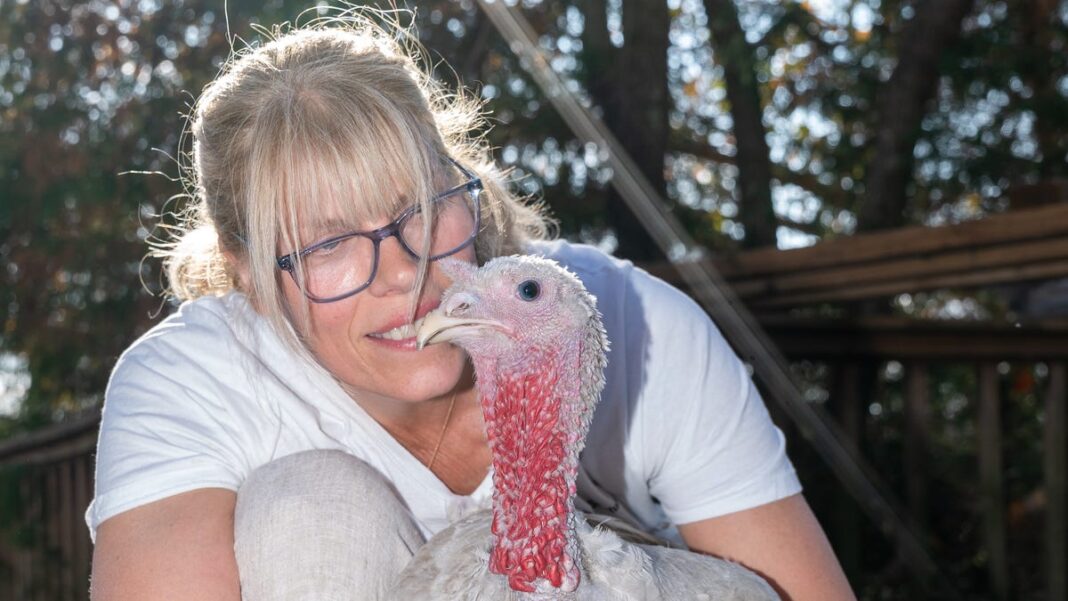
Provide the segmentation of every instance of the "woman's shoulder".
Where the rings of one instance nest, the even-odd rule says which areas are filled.
[[[574,272],[598,299],[598,307],[608,320],[616,311],[626,318],[629,327],[639,327],[663,320],[687,324],[709,321],[707,315],[690,297],[674,286],[638,267],[628,260],[615,257],[595,246],[561,240],[531,242],[527,249],[529,253],[555,260]]]
[[[606,318],[620,305],[619,301],[625,297],[637,293],[635,286],[642,284],[634,279],[635,273],[639,271],[630,261],[615,257],[595,246],[558,239],[550,241],[538,241],[528,244],[526,250],[528,254],[544,257],[555,261],[574,273],[583,283],[589,292],[597,298],[599,308]]]
[[[613,256],[598,247],[587,244],[571,242],[563,239],[531,241],[526,248],[526,253],[545,257],[556,261],[580,275],[586,275],[612,273],[623,275],[634,269],[630,261]]]
[[[126,354],[161,346],[179,344],[193,337],[218,337],[222,332],[218,326],[225,322],[227,311],[227,303],[221,297],[207,296],[182,302],[172,312],[141,335],[127,348]]]
[[[251,310],[245,297],[236,292],[219,297],[210,296],[184,302],[172,313],[135,340],[118,358],[113,375],[141,371],[142,367],[154,372],[182,372],[193,366],[213,367],[212,372],[223,368],[235,355],[233,351],[243,337],[248,336],[255,328],[255,321],[249,314]]]

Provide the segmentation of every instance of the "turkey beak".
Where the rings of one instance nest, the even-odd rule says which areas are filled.
[[[427,345],[451,341],[465,335],[473,334],[476,330],[489,329],[505,330],[497,321],[462,317],[450,317],[439,311],[435,310],[424,317],[423,322],[416,334],[417,348],[422,349]]]
[[[468,315],[470,307],[474,304],[475,300],[472,296],[464,293],[457,293],[448,298],[442,306],[427,314],[424,318],[416,333],[417,348],[422,349],[427,345],[451,341],[465,335],[476,334],[478,330],[491,329],[508,332],[508,328],[501,323],[494,320],[476,318]]]
[[[430,344],[446,342],[454,338],[457,328],[465,324],[465,320],[447,317],[442,312],[435,310],[424,317],[423,322],[416,333],[417,347],[421,349]]]

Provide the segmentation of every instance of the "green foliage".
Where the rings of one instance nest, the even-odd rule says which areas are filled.
[[[179,175],[174,158],[190,96],[211,79],[230,49],[215,2],[140,3],[137,8],[105,2],[44,1],[0,4],[0,115],[0,186],[6,198],[0,206],[0,263],[2,267],[0,351],[15,351],[26,355],[32,383],[18,418],[28,428],[99,403],[111,365],[125,346],[163,311],[162,301],[143,290],[159,291],[158,265],[142,262],[154,215],[176,206],[166,200],[182,189],[166,177],[124,172],[161,172],[172,177]],[[253,18],[273,20],[296,13],[297,3],[230,2],[231,18],[242,25],[234,31],[246,35]]]

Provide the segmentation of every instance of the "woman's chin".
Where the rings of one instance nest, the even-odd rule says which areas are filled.
[[[412,352],[390,348],[390,350],[404,354],[382,371],[383,374],[390,374],[389,381],[383,383],[390,389],[381,391],[383,395],[402,401],[417,403],[451,394],[465,379],[466,356],[461,349],[448,345],[437,345]]]

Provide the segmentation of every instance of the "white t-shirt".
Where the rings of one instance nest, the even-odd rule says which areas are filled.
[[[123,511],[189,490],[214,486],[236,491],[252,470],[274,459],[309,449],[341,449],[369,463],[392,482],[427,537],[475,507],[489,507],[493,490],[490,474],[471,495],[456,495],[355,403],[323,368],[292,353],[240,293],[191,300],[143,336],[119,358],[108,386],[98,444],[95,497],[85,516],[93,539],[100,522]],[[762,505],[797,493],[802,489],[785,451],[785,438],[772,422],[743,364],[702,310],[684,294],[629,264],[588,246],[557,242],[534,244],[531,252],[553,258],[574,271],[597,298],[610,342],[605,388],[582,453],[577,506],[629,518],[650,532],[680,542],[675,526]]]

